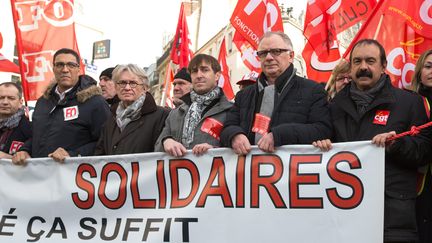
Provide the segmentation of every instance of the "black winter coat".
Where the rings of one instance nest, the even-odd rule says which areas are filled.
[[[330,106],[330,110],[335,133],[334,142],[341,142],[370,140],[376,135],[392,131],[399,133],[409,130],[414,125],[418,126],[427,122],[427,118],[421,97],[414,93],[393,87],[387,74],[384,86],[367,109],[366,113],[360,117],[357,112],[356,106],[350,96],[350,85],[348,85],[335,96]],[[385,241],[415,241],[417,237],[415,210],[416,184],[416,172],[419,165],[424,164],[430,149],[430,140],[421,134],[414,137],[404,137],[399,139],[392,145],[386,148],[385,159],[385,194],[384,237]],[[380,117],[389,111],[387,122],[382,124],[374,124]]]
[[[63,100],[59,101],[59,97],[55,90],[57,85],[49,87],[43,96],[37,101],[33,115],[32,125],[33,129],[33,138],[27,141],[20,150],[26,151],[33,157],[46,157],[60,147],[64,148],[68,152],[70,156],[86,156],[93,155],[96,143],[100,136],[101,129],[109,114],[109,107],[105,100],[101,95],[101,91],[96,85],[96,81],[89,76],[81,75],[77,83],[72,90],[68,92]],[[70,110],[78,108],[76,113]]]
[[[95,155],[109,155],[122,154],[139,153],[154,152],[155,143],[161,132],[165,124],[165,120],[169,113],[169,110],[156,105],[154,99],[150,93],[147,93],[141,110],[141,116],[136,120],[130,122],[121,133],[119,128],[116,123],[116,105],[112,110],[113,114],[107,121],[103,129],[102,134],[99,140],[95,151]]]
[[[314,141],[332,137],[332,129],[329,112],[327,98],[323,86],[310,80],[294,75],[290,82],[283,88],[291,74],[295,71],[292,65],[275,81],[275,102],[270,124],[270,130],[273,134],[275,146],[279,146],[291,144],[310,144]],[[255,134],[252,130],[255,115],[259,110],[259,105],[263,92],[259,92],[257,83],[237,93],[234,105],[228,113],[221,136],[221,140],[222,146],[231,147],[231,141],[236,134],[245,134],[248,138],[251,144],[255,144]],[[265,77],[262,73],[259,80],[266,87]]]
[[[32,137],[31,123],[29,121],[25,115],[22,115],[22,116],[18,125],[18,126],[13,129],[10,134],[6,140],[4,144],[0,144],[0,147],[2,147],[1,151],[11,155],[18,151],[19,149],[24,143],[25,142]],[[2,136],[4,132],[8,132],[6,131],[0,131],[0,136]],[[13,145],[12,147],[10,146]]]

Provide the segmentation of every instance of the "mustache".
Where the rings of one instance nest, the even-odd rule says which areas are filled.
[[[369,70],[365,69],[366,70],[359,70],[356,74],[356,76],[357,78],[364,77],[372,78],[373,76],[373,75]]]

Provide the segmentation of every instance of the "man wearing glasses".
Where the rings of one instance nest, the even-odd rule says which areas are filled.
[[[232,147],[237,154],[246,154],[250,152],[252,145],[256,145],[264,152],[274,152],[276,147],[289,144],[309,144],[317,138],[326,138],[332,135],[332,129],[325,91],[321,85],[296,75],[296,70],[293,65],[294,55],[292,43],[289,37],[281,32],[268,32],[260,39],[257,54],[261,62],[262,72],[259,77],[257,83],[237,93],[234,106],[228,113],[224,128],[221,134],[221,141],[223,146]]]
[[[27,141],[13,157],[12,160],[15,164],[24,164],[26,159],[33,157],[50,157],[59,162],[64,162],[66,157],[75,156],[84,156],[93,155],[95,146],[100,134],[101,129],[109,114],[109,106],[101,95],[100,89],[96,86],[97,82],[89,76],[84,75],[80,75],[80,58],[74,50],[64,48],[59,50],[54,54],[53,63],[53,68],[55,80],[47,89],[43,96],[38,99],[34,110],[32,123],[33,129],[33,138]]]

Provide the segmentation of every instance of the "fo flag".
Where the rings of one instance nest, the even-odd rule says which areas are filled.
[[[232,87],[230,81],[229,71],[226,59],[227,55],[226,50],[225,38],[224,38],[221,44],[218,59],[218,61],[221,67],[221,73],[220,77],[218,81],[218,86],[222,88],[226,97],[230,100],[234,99],[234,95]]]
[[[68,48],[73,49],[79,53],[75,35],[74,16],[74,0],[68,0],[36,1],[16,0],[11,0],[16,35],[21,74],[25,100],[35,100],[39,98],[53,78],[53,67],[52,62],[54,53],[59,49],[64,48]]]
[[[376,0],[366,0],[362,1],[350,0],[334,0],[330,1],[326,0],[308,1],[305,21],[304,36],[308,39],[302,54],[306,64],[308,78],[321,82],[325,82],[329,79],[331,72],[340,60],[339,46],[339,42],[337,38],[337,34],[343,31],[366,18],[370,14],[372,9],[376,5]]]
[[[184,5],[185,4],[181,3],[180,13],[179,16],[176,33],[174,37],[173,43],[170,55],[171,59],[173,63],[179,65],[179,68],[187,67],[193,55],[193,53],[190,48],[191,42],[189,38],[189,34],[186,17],[184,13]]]
[[[259,39],[265,32],[272,31],[279,31],[283,32],[283,25],[280,10],[276,0],[261,1],[243,0],[239,0],[233,13],[230,20],[231,24],[236,30],[233,39],[233,41],[237,48],[240,52],[244,63],[250,70],[260,72],[260,63],[255,54],[258,47]]]
[[[375,39],[383,45],[386,51],[387,57],[387,73],[391,76],[393,85],[402,88],[406,88],[410,86],[416,63],[421,53],[431,48],[432,44],[432,5],[431,1],[409,0],[388,0],[384,1],[380,1],[372,14],[362,27],[343,56],[347,56],[351,50],[352,46],[360,39],[369,38]]]

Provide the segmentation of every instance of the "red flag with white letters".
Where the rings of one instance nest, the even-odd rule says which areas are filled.
[[[175,36],[174,37],[171,51],[170,56],[173,63],[179,65],[179,69],[184,68],[182,67],[187,67],[189,63],[193,56],[193,52],[191,50],[191,42],[189,37],[189,33],[187,23],[186,16],[184,12],[184,5],[182,2],[181,5],[179,17]]]
[[[348,56],[352,47],[358,40],[366,38],[375,39],[382,44],[385,49],[387,56],[387,66],[386,71],[391,77],[393,85],[400,88],[406,88],[410,87],[412,78],[417,60],[422,53],[432,47],[432,4],[430,1],[410,0],[387,0],[385,1],[380,1],[372,14],[362,27],[343,56]]]
[[[283,24],[279,7],[276,0],[261,1],[239,0],[230,19],[231,24],[236,30],[233,39],[234,43],[241,54],[244,64],[252,71],[261,72],[259,59],[256,57],[255,53],[258,47],[259,38],[266,32],[271,31],[279,31],[283,32]]]
[[[340,57],[339,48],[339,42],[337,38],[337,34],[343,31],[369,16],[373,8],[376,4],[375,0],[356,1],[352,0],[330,0],[317,0],[308,2],[305,20],[304,35],[307,39],[302,55],[306,63],[308,79],[309,78],[319,82],[327,82],[333,69],[339,62]]]
[[[224,38],[221,44],[219,52],[218,61],[221,67],[221,73],[220,77],[218,81],[218,86],[222,88],[226,97],[230,100],[234,99],[234,94],[230,81],[229,71],[226,59],[227,55],[226,49],[225,38]]]
[[[18,51],[24,96],[26,100],[37,100],[42,94],[53,78],[53,55],[58,49],[65,48],[69,48],[74,50],[79,53],[75,35],[74,16],[74,0],[68,0],[36,1],[18,0],[11,0],[12,9],[16,35]],[[81,69],[83,73],[84,68],[82,65]]]

